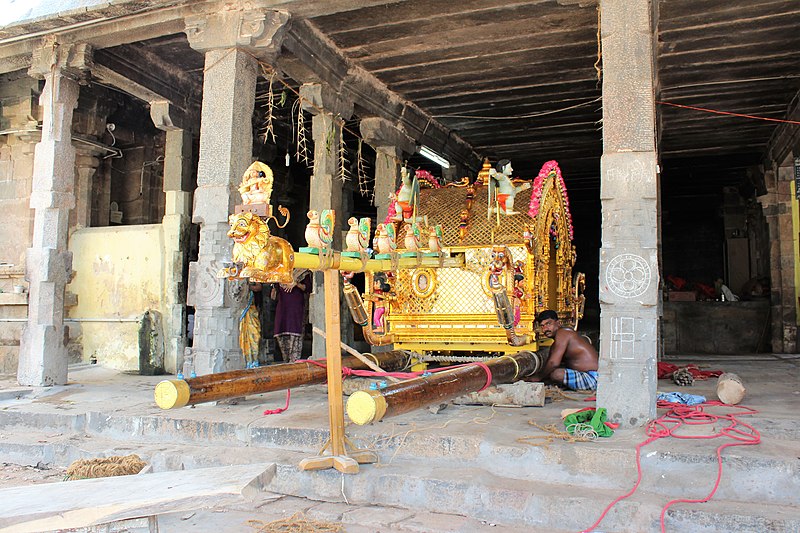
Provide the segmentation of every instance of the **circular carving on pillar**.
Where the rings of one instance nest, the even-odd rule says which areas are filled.
[[[212,265],[207,265],[199,271],[196,281],[195,294],[195,306],[202,307],[208,306],[213,307],[221,297],[224,281],[216,277],[216,272]]]
[[[606,270],[605,281],[609,288],[614,294],[623,298],[633,298],[642,295],[649,287],[651,280],[651,270],[647,261],[639,255],[633,254],[620,254],[612,259],[609,263]]]

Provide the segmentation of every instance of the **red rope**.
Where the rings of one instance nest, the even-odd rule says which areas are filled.
[[[287,391],[285,405],[283,408],[274,409],[270,410],[265,410],[262,415],[267,415],[278,414],[283,412],[287,410],[289,406],[290,396],[290,389],[287,389]]]
[[[665,519],[668,508],[677,503],[701,503],[709,501],[717,491],[722,477],[722,450],[729,447],[760,444],[761,440],[760,433],[750,425],[739,420],[734,412],[718,415],[705,412],[703,406],[723,406],[746,410],[739,415],[758,414],[757,410],[744,406],[730,406],[717,401],[707,402],[700,405],[690,406],[668,402],[659,401],[656,407],[668,409],[667,413],[648,424],[646,432],[649,438],[636,446],[637,479],[632,489],[609,504],[595,523],[580,533],[589,533],[600,524],[612,507],[635,492],[640,484],[642,476],[640,457],[642,447],[660,438],[669,437],[684,439],[712,439],[720,437],[729,437],[735,441],[719,445],[716,450],[718,467],[715,485],[706,497],[699,499],[675,499],[668,502],[662,509],[660,520],[661,532],[665,533]],[[729,425],[710,435],[680,435],[675,432],[683,425],[692,425],[715,424],[721,421],[729,421]]]
[[[481,362],[474,362],[469,364],[481,367],[485,371],[487,378],[485,385],[477,392],[480,392],[486,389],[491,385],[493,377],[490,369],[485,363]]]
[[[479,366],[484,370],[487,376],[487,380],[485,384],[478,392],[483,391],[491,385],[493,377],[490,369],[484,362],[473,362],[460,365],[456,365],[423,371],[411,372],[378,372],[366,370],[359,370],[346,367],[342,367],[342,373],[344,377],[350,376],[365,377],[394,377],[400,379],[412,379],[420,376],[426,373],[432,373],[444,371],[459,367],[470,366]],[[308,359],[306,362],[322,368],[326,368],[325,362]]]
[[[800,124],[800,121],[787,120],[783,119],[778,119],[766,117],[722,111],[693,106],[684,105],[668,102],[660,101],[656,101],[657,104],[705,112],[724,115],[767,121],[791,124]]]

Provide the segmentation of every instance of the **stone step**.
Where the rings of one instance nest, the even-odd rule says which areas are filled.
[[[137,453],[151,463],[155,471],[173,470],[268,461],[277,463],[276,477],[266,489],[274,492],[332,502],[348,501],[359,505],[381,505],[427,512],[460,515],[509,527],[524,527],[552,531],[558,530],[573,531],[587,527],[598,518],[606,505],[631,488],[633,481],[606,488],[576,486],[572,477],[557,483],[538,479],[535,470],[524,479],[509,477],[472,466],[431,466],[426,460],[394,459],[389,465],[364,465],[357,476],[344,476],[333,470],[314,472],[299,472],[296,465],[309,453],[277,449],[196,445],[129,441],[124,442],[98,437],[86,437],[25,432],[12,435],[4,434],[0,442],[0,450],[5,460],[22,464],[52,463],[64,466],[79,458]],[[798,522],[796,491],[792,493],[795,508],[767,503],[746,503],[772,500],[752,497],[750,492],[745,500],[733,501],[725,500],[721,489],[712,501],[702,505],[679,505],[669,511],[667,520],[675,520],[680,526],[673,530],[693,531],[694,524],[713,524],[732,513],[741,515],[741,524],[771,524],[772,529],[749,529],[737,526],[725,529],[731,531],[797,531],[792,526]],[[658,518],[661,506],[673,497],[704,497],[714,480],[709,478],[700,491],[691,494],[678,488],[686,484],[648,484],[646,479],[635,496],[619,504],[597,531],[658,531]],[[581,513],[566,513],[571,508],[582,509]]]
[[[641,431],[630,430],[592,443],[554,444],[547,447],[520,444],[504,437],[501,427],[493,435],[493,442],[475,438],[461,431],[455,436],[434,436],[413,428],[403,431],[394,426],[391,433],[380,432],[380,427],[348,428],[348,435],[357,445],[377,451],[384,460],[417,460],[431,467],[447,468],[454,463],[476,468],[490,463],[492,472],[505,478],[571,485],[591,489],[615,489],[632,486],[637,474],[632,444],[643,438]],[[238,424],[177,416],[134,416],[92,412],[83,414],[31,413],[0,411],[0,427],[6,435],[23,432],[27,435],[38,435],[46,442],[50,436],[68,438],[86,436],[142,446],[195,446],[225,447],[237,453],[252,455],[255,450],[314,454],[323,446],[329,432],[316,428],[265,427],[256,425],[263,417],[250,424]],[[775,503],[794,504],[800,491],[800,465],[796,462],[795,442],[780,439],[765,439],[764,445],[727,448],[723,453],[723,472],[718,497],[738,501],[762,500]],[[669,438],[653,442],[642,449],[643,489],[668,497],[703,497],[710,491],[717,474],[716,447],[729,440],[690,440]],[[182,410],[180,414],[197,415],[189,410]]]

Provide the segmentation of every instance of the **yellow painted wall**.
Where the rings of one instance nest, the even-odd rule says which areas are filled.
[[[68,318],[78,318],[80,322],[68,322],[72,338],[78,337],[83,346],[83,360],[88,361],[94,356],[98,363],[116,369],[134,371],[139,369],[139,346],[138,339],[139,321],[146,310],[151,309],[163,313],[163,235],[161,224],[79,229],[70,237],[69,248],[73,253],[73,269],[76,273],[67,290],[78,295],[78,305],[69,309]],[[136,321],[107,322],[97,319],[136,319]]]

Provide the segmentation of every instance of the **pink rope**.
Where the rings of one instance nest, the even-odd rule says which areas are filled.
[[[290,400],[290,389],[287,389],[287,391],[285,405],[283,408],[274,409],[270,410],[265,410],[262,415],[269,415],[282,413],[288,409]]]
[[[461,365],[457,365],[424,371],[412,372],[378,372],[367,370],[359,370],[346,367],[342,367],[342,373],[344,377],[350,376],[365,377],[392,377],[400,379],[412,379],[420,376],[426,373],[435,373],[466,366],[479,366],[484,370],[487,376],[486,384],[477,392],[483,391],[491,385],[493,378],[491,371],[485,363],[481,362],[473,362]],[[327,368],[325,363],[321,361],[310,360],[306,360],[307,363],[323,368]]]
[[[738,419],[737,416],[758,414],[757,410],[741,405],[727,405],[717,401],[711,401],[695,406],[688,406],[659,400],[656,407],[669,410],[665,414],[649,423],[646,430],[648,438],[635,447],[637,472],[637,479],[632,489],[614,500],[608,505],[594,524],[580,533],[591,533],[602,521],[615,504],[632,495],[637,489],[642,479],[641,456],[641,447],[659,439],[669,437],[684,439],[713,439],[727,436],[733,441],[719,445],[716,451],[718,466],[716,480],[712,489],[705,497],[697,499],[672,499],[662,509],[660,519],[661,532],[665,533],[665,521],[667,510],[676,503],[701,503],[709,501],[714,495],[719,487],[723,471],[722,452],[727,447],[759,444],[761,440],[760,433],[752,426]],[[727,421],[730,425],[722,427],[711,435],[684,435],[676,433],[682,425],[698,425],[707,424],[716,429],[720,423]],[[735,408],[741,410],[718,415],[705,412],[703,406]]]

